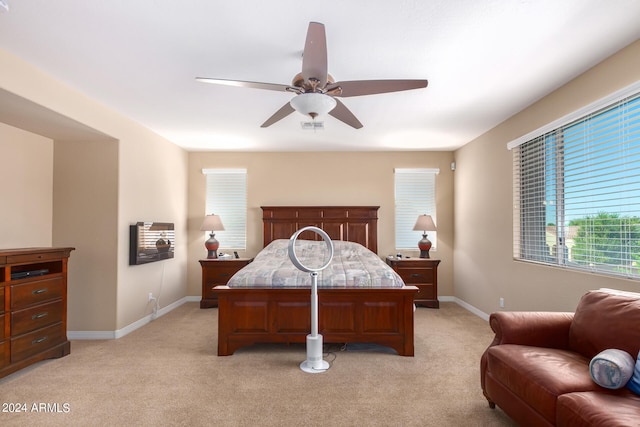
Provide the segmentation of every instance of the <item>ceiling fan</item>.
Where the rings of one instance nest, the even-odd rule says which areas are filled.
[[[268,127],[296,111],[309,116],[313,119],[319,115],[327,113],[350,126],[357,129],[362,128],[362,124],[354,115],[338,98],[359,96],[425,88],[428,84],[428,80],[367,80],[335,82],[332,76],[327,72],[327,52],[325,28],[323,24],[311,21],[308,28],[302,61],[302,71],[294,77],[291,85],[278,84],[199,77],[195,80],[208,83],[296,93],[294,97],[262,124],[261,127]]]

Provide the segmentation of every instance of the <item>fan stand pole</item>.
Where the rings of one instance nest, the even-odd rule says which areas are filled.
[[[308,373],[318,373],[326,371],[330,366],[328,362],[323,359],[323,339],[322,335],[318,333],[318,308],[317,279],[318,273],[314,271],[310,273],[312,285],[311,298],[311,333],[306,338],[306,345],[307,359],[300,364],[300,369]]]
[[[289,241],[288,249],[289,257],[292,262],[299,270],[310,273],[311,281],[311,333],[306,336],[306,347],[307,359],[300,364],[300,369],[308,373],[319,373],[324,372],[329,369],[330,364],[323,359],[323,337],[318,332],[318,297],[317,282],[318,272],[328,267],[332,260],[334,251],[333,243],[327,233],[315,226],[308,226],[302,228],[293,234]],[[320,267],[315,268],[307,267],[300,262],[295,252],[295,243],[299,235],[306,231],[312,231],[320,235],[326,243],[328,252],[328,258],[325,264]]]

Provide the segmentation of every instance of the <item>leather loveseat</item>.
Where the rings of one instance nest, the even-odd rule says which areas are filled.
[[[640,347],[640,294],[604,289],[589,292],[582,297],[574,313],[546,312],[497,312],[490,315],[490,325],[496,336],[481,358],[481,387],[492,408],[497,405],[521,426],[640,426],[640,396],[632,392],[626,387],[611,389],[602,387],[593,380],[590,373],[590,361],[603,350],[616,349],[627,351],[636,360]]]

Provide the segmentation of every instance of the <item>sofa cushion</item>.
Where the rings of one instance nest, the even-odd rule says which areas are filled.
[[[634,372],[635,362],[634,358],[628,353],[622,350],[616,349],[606,349],[596,355],[591,361],[589,365],[590,374],[595,383],[603,387],[610,389],[618,389],[624,387],[632,376]]]
[[[640,396],[636,396],[625,389],[614,392],[580,392],[564,394],[558,397],[556,426],[561,427],[575,427],[594,426],[623,427],[638,426],[640,421]]]
[[[590,359],[603,350],[610,348],[621,349],[632,355],[637,354],[640,349],[640,328],[634,326],[640,324],[640,294],[636,293],[604,289],[589,292],[582,297],[577,307],[569,332],[569,348]]]
[[[565,350],[519,345],[505,344],[489,348],[487,352],[487,369],[491,376],[518,397],[526,402],[535,410],[552,424],[555,422],[556,406],[557,397],[562,394],[577,391],[588,391],[603,390],[592,381],[589,372],[589,364],[590,360],[577,353]]]

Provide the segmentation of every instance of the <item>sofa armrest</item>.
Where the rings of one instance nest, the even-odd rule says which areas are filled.
[[[481,356],[481,385],[483,393],[488,400],[490,407],[495,408],[495,404],[488,395],[485,388],[488,363],[488,353],[491,347],[504,344],[524,345],[549,348],[568,349],[569,345],[569,332],[574,313],[564,312],[495,312],[490,315],[489,321],[491,329],[495,332],[493,341]]]
[[[490,327],[495,333],[494,339],[490,346],[505,344],[516,344],[552,348],[565,349],[569,348],[569,331],[574,313],[564,312],[495,312],[490,315]]]

